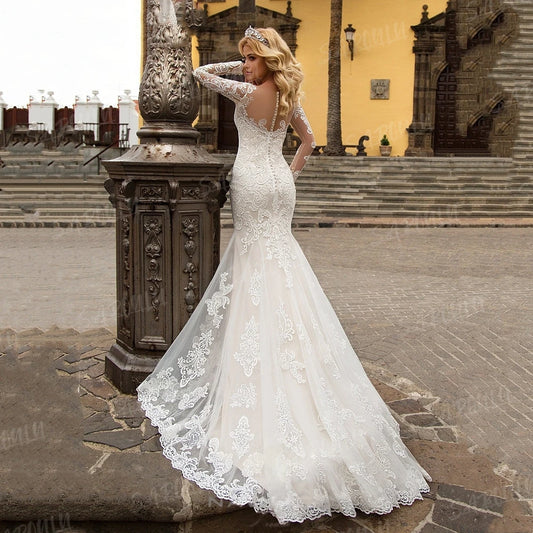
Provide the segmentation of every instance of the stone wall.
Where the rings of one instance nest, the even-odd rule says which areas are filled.
[[[410,156],[455,155],[478,155],[507,157],[511,156],[517,130],[518,110],[515,98],[490,74],[501,55],[517,37],[519,23],[518,16],[511,6],[501,0],[450,0],[445,12],[430,16],[425,5],[420,23],[413,27],[416,38],[413,49],[416,59],[413,121],[409,129],[409,146],[405,154]]]

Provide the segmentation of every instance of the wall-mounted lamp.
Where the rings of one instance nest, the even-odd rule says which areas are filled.
[[[351,56],[351,60],[353,61],[354,49],[354,36],[356,29],[352,27],[352,23],[347,25],[349,26],[344,29],[346,40],[348,44]]]

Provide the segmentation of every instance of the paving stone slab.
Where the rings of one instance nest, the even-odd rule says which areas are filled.
[[[386,403],[391,402],[399,400],[405,398],[405,394],[394,388],[382,382],[375,380],[371,380],[374,386],[381,396]]]
[[[409,398],[394,401],[388,404],[396,413],[402,415],[406,414],[421,413],[427,413],[427,411],[418,400],[413,399]]]
[[[420,533],[450,533],[451,531],[452,530],[433,524],[425,524],[423,528],[420,531]],[[473,533],[475,532],[470,532]],[[477,532],[480,533],[482,532]]]
[[[437,437],[438,435],[439,440],[447,442],[457,442],[457,438],[454,432],[451,428],[437,428],[436,431]]]
[[[468,505],[479,509],[491,511],[496,513],[503,514],[503,510],[506,499],[475,491],[468,490],[463,487],[455,485],[443,484],[439,484],[438,488],[438,492],[439,497],[450,500],[464,503]]]
[[[131,428],[139,428],[142,424],[144,420],[144,418],[140,417],[138,418],[129,418],[123,419],[127,426]]]
[[[158,435],[144,441],[141,445],[141,448],[140,448],[142,452],[157,452],[162,451],[162,447],[160,443],[160,439]]]
[[[100,354],[105,353],[105,350],[102,350],[102,348],[94,348],[90,350],[85,352],[81,354],[81,359],[84,359],[91,358],[97,355],[102,355]]]
[[[116,429],[123,427],[114,420],[110,414],[106,411],[104,412],[98,412],[93,414],[87,418],[85,418],[83,422],[84,432],[86,436],[92,433]]]
[[[406,421],[414,425],[424,427],[428,427],[443,426],[442,422],[434,415],[430,413],[422,413],[418,414],[414,414],[406,415],[405,418]]]
[[[94,395],[107,400],[113,398],[118,395],[118,390],[113,386],[105,379],[82,379],[81,384],[87,391]]]
[[[145,419],[144,428],[144,435],[145,439],[148,439],[155,435],[159,435],[158,428],[152,425],[148,419]]]
[[[113,409],[114,413],[117,418],[125,419],[132,418],[137,418],[141,417],[143,420],[145,416],[144,412],[141,408],[140,404],[137,400],[137,396],[121,395],[112,400]]]
[[[63,358],[66,362],[70,363],[74,363],[79,361],[81,357],[81,353],[80,350],[75,347],[70,347],[69,351],[65,357]]]
[[[108,412],[109,408],[108,404],[106,401],[91,394],[86,394],[80,398],[80,401],[83,406],[92,410],[93,411],[103,411]]]
[[[467,489],[506,498],[511,498],[510,483],[493,471],[494,465],[486,456],[471,453],[466,445],[462,444],[439,442],[434,441],[410,440],[406,444],[415,457],[423,457],[422,465],[430,474],[435,481],[445,481],[449,484],[461,486]]]
[[[457,533],[489,533],[491,525],[497,517],[493,514],[488,513],[449,501],[445,500],[437,500],[433,509],[432,520],[434,523]]]
[[[97,359],[95,359],[97,363],[89,368],[86,373],[89,377],[93,378],[97,378],[104,375],[105,369],[103,362],[102,362]]]
[[[56,369],[65,371],[70,374],[72,374],[86,370],[95,365],[98,364],[98,361],[94,359],[78,360],[77,362],[69,363],[65,363],[65,359],[61,359],[56,362]]]
[[[143,442],[142,433],[136,429],[131,430],[101,431],[92,433],[84,436],[84,441],[89,442],[104,444],[120,450],[124,450],[138,445]]]

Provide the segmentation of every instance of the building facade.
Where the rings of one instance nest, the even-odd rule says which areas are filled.
[[[377,5],[373,0],[344,1],[343,27],[351,24],[355,30],[353,60],[343,31],[339,37],[341,52],[341,104],[343,145],[356,145],[362,135],[368,136],[367,155],[379,155],[379,141],[385,134],[391,140],[393,156],[472,155],[509,156],[516,133],[518,115],[516,101],[490,76],[494,66],[516,37],[519,23],[511,2],[500,0],[430,0],[425,4],[417,0],[384,0]],[[239,58],[237,44],[249,23],[256,27],[273,26],[282,34],[302,65],[305,74],[303,105],[312,125],[319,145],[326,144],[330,2],[326,0],[208,0],[196,4],[203,13],[203,23],[197,28],[193,45],[195,65]],[[204,143],[216,151],[233,150],[237,143],[232,125],[232,106],[216,95],[203,91],[200,115],[197,125]]]

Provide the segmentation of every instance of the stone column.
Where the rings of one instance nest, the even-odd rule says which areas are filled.
[[[199,133],[191,126],[199,107],[198,87],[192,76],[191,47],[187,23],[193,19],[191,0],[179,2],[175,13],[172,0],[147,0],[146,19],[147,56],[139,93],[139,105],[145,124],[138,133],[140,142],[119,158],[104,163],[110,177],[104,184],[116,211],[117,292],[117,338],[106,357],[106,374],[121,391],[134,394],[136,388],[152,370],[187,321],[210,281],[219,261],[220,209],[222,203],[221,184],[226,170],[197,141]]]
[[[433,156],[433,140],[434,122],[435,90],[431,85],[431,69],[430,54],[435,50],[433,43],[417,42],[413,48],[415,55],[415,81],[413,101],[413,121],[408,128],[409,140],[409,144],[404,155],[409,156],[417,156],[426,157]]]
[[[439,45],[444,51],[445,25],[444,13],[430,19],[428,12],[428,6],[424,4],[421,20],[419,24],[411,27],[416,35],[413,50],[415,61],[414,92],[413,99],[413,117],[412,122],[408,128],[408,147],[405,152],[405,156],[419,156],[424,157],[433,156],[433,137],[435,118],[435,103],[436,89],[433,78],[433,57]]]

